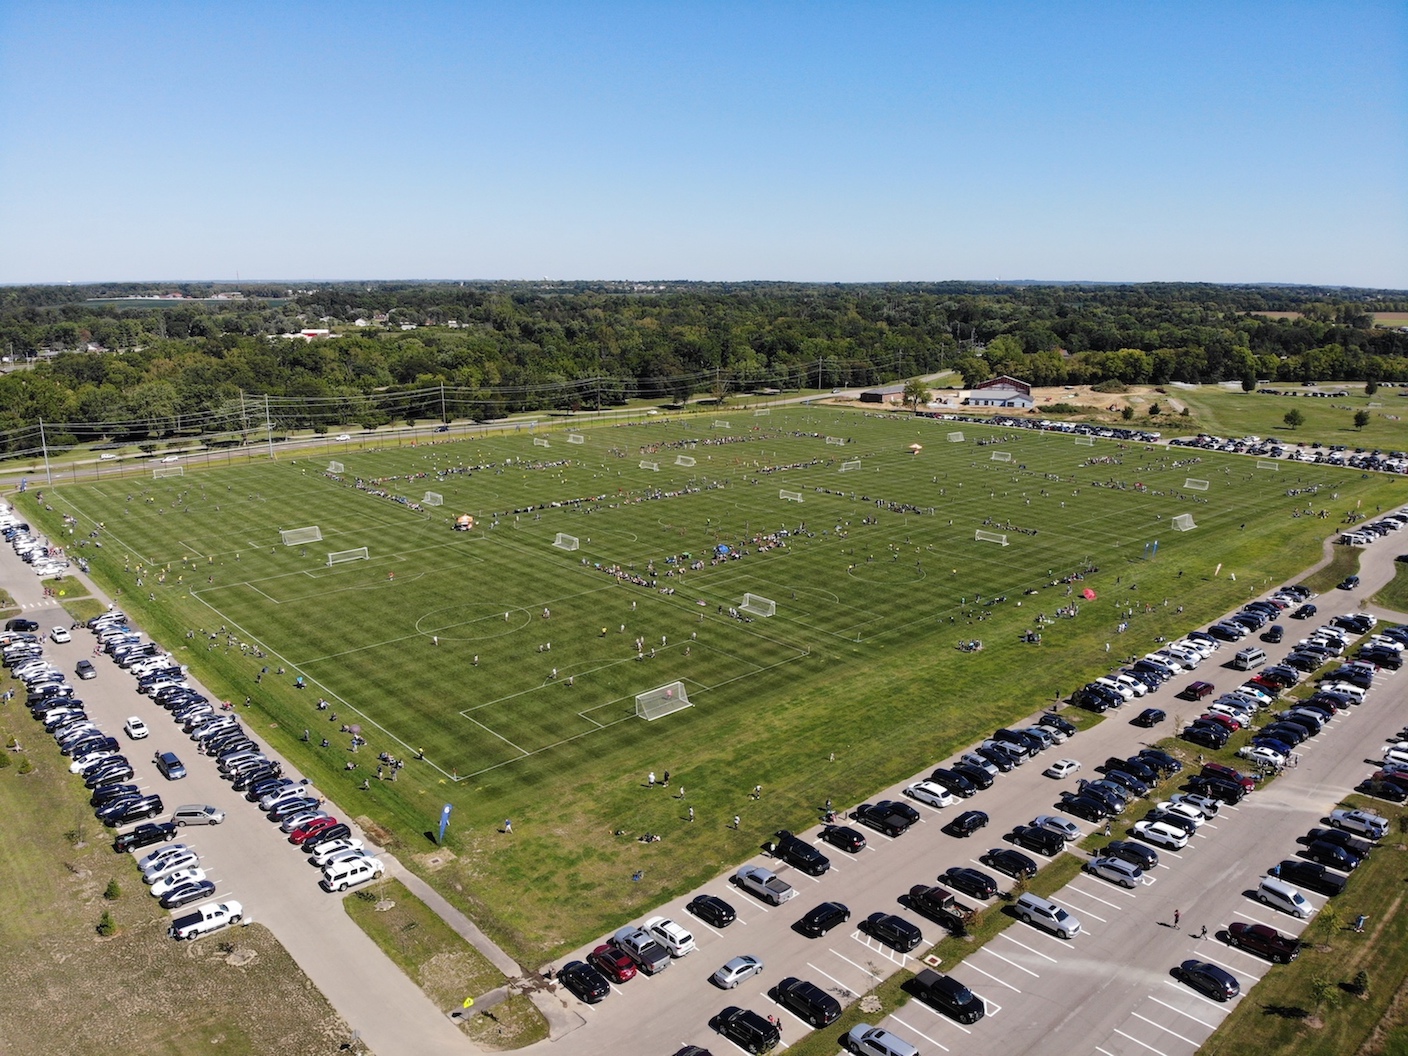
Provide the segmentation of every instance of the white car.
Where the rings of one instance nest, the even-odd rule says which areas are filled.
[[[159,898],[184,883],[205,880],[207,876],[201,868],[193,866],[164,874],[151,885],[150,892],[153,896]]]
[[[337,442],[348,442],[351,438],[350,434],[344,433],[340,434],[335,438]]]
[[[1389,823],[1387,819],[1370,811],[1351,809],[1335,809],[1328,817],[1328,822],[1332,827],[1359,834],[1375,841],[1380,840],[1389,833]]]
[[[300,811],[285,818],[280,821],[280,827],[283,832],[290,833],[314,820],[331,817],[325,811],[312,809],[305,811]]]
[[[1000,775],[1000,768],[990,760],[973,752],[968,752],[961,757],[961,761],[969,765],[985,771],[994,778]]]
[[[1035,817],[1031,823],[1033,827],[1045,829],[1056,833],[1069,842],[1079,838],[1082,834],[1081,830],[1072,822],[1063,818],[1047,815],[1043,815]]]
[[[1237,756],[1253,762],[1274,767],[1278,769],[1285,765],[1286,759],[1281,753],[1263,745],[1246,745],[1237,751]]]
[[[957,802],[957,797],[942,786],[930,781],[921,781],[904,789],[904,794],[921,802],[936,808],[941,808],[950,806]]]
[[[169,455],[164,457],[159,461],[163,464],[170,464],[179,462],[181,456],[173,455]]]
[[[192,851],[184,848],[179,852],[160,858],[143,869],[143,881],[147,884],[154,884],[168,874],[180,870],[198,867],[199,863],[198,856]]]
[[[132,716],[127,719],[123,727],[125,733],[133,740],[144,739],[149,736],[149,730],[146,724],[140,717]]]
[[[1147,842],[1170,849],[1179,850],[1186,846],[1190,837],[1182,830],[1162,822],[1138,821],[1133,827],[1133,831]]]
[[[1114,681],[1127,688],[1132,691],[1135,697],[1142,697],[1148,692],[1149,688],[1147,684],[1129,675],[1121,673],[1111,676]]]
[[[68,628],[60,627],[57,626],[51,629],[50,636],[53,642],[61,644],[71,642],[71,635]]]
[[[1383,757],[1385,761],[1397,764],[1408,764],[1408,742],[1400,742],[1400,744],[1387,745],[1383,750]]]
[[[1135,695],[1134,690],[1130,687],[1121,683],[1114,679],[1106,677],[1095,678],[1094,683],[1118,694],[1121,698],[1127,702],[1133,699]]]
[[[171,859],[188,852],[189,848],[184,843],[166,844],[153,851],[138,861],[138,867],[145,873],[148,868],[162,861]]]
[[[100,461],[107,461],[116,459],[116,455],[112,453],[100,453],[98,457]]]
[[[1187,803],[1170,800],[1157,803],[1157,809],[1187,820],[1197,827],[1201,827],[1207,817],[1197,808]]]
[[[1111,857],[1099,857],[1084,864],[1084,870],[1101,878],[1127,888],[1134,888],[1142,883],[1143,869],[1121,858]]]
[[[1044,771],[1044,775],[1057,779],[1063,779],[1078,771],[1082,765],[1077,761],[1072,759],[1061,759],[1050,766]]]
[[[1170,797],[1170,802],[1187,804],[1195,808],[1206,818],[1216,817],[1220,811],[1221,803],[1214,798],[1198,793],[1188,793],[1177,793]]]
[[[671,919],[661,916],[646,919],[643,926],[644,930],[664,946],[670,953],[672,957],[683,957],[696,949],[695,940],[690,932]]]

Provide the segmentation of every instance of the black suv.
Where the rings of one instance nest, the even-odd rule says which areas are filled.
[[[583,961],[572,961],[562,967],[558,973],[558,980],[579,999],[588,1004],[595,1004],[605,999],[611,992],[610,984],[604,976],[595,968]]]
[[[863,804],[852,815],[853,819],[890,837],[896,837],[903,834],[914,823],[912,819],[898,809],[901,805],[885,799],[874,804]]]
[[[1287,859],[1269,869],[1267,873],[1291,883],[1330,897],[1340,894],[1346,886],[1347,878],[1339,874],[1327,870],[1325,866],[1314,862],[1297,859]]]
[[[735,1006],[726,1007],[715,1019],[714,1024],[719,1033],[750,1053],[764,1053],[776,1046],[781,1039],[781,1032],[779,1027],[762,1016],[747,1009]]]
[[[982,999],[973,994],[966,986],[954,979],[930,969],[924,969],[909,984],[913,992],[923,1001],[961,1023],[972,1024],[984,1017],[985,1009]]]
[[[835,998],[813,983],[794,977],[785,977],[775,988],[775,1000],[815,1028],[826,1026],[840,1017],[842,1010],[840,1003]]]
[[[931,774],[928,780],[939,785],[955,795],[964,798],[972,797],[978,790],[974,783],[965,776],[945,768],[937,768]]]
[[[774,856],[787,862],[808,875],[819,876],[828,871],[831,865],[829,859],[815,847],[784,829],[776,833],[776,842],[771,850]]]
[[[862,930],[883,943],[901,952],[909,952],[919,945],[923,938],[921,930],[916,926],[903,918],[893,914],[878,912],[870,915],[862,924]]]
[[[797,923],[797,927],[803,934],[813,937],[819,937],[850,918],[851,913],[848,907],[838,902],[823,902],[806,913]]]
[[[1053,857],[1065,848],[1065,840],[1061,835],[1050,830],[1031,826],[1018,826],[1011,832],[1011,838],[1015,843],[1048,857]]]
[[[143,824],[128,832],[118,835],[113,842],[114,850],[120,853],[173,839],[177,830],[175,824],[168,822]]]

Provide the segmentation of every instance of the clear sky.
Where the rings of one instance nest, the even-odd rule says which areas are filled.
[[[1026,279],[1269,281],[1408,288],[1408,3],[1040,2],[522,2],[143,3],[0,0],[0,282],[181,279],[536,278],[879,280]]]

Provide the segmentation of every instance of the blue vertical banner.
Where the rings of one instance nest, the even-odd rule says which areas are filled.
[[[450,817],[452,809],[452,804],[446,803],[443,807],[440,817],[439,828],[438,843],[443,845],[446,830]]]

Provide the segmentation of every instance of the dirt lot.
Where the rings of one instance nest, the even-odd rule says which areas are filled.
[[[0,766],[0,969],[5,974],[4,1000],[0,1002],[0,1048],[9,1056],[92,1052],[144,1054],[238,1056],[269,1053],[332,1054],[350,1039],[348,1028],[268,932],[258,925],[230,930],[193,944],[176,944],[164,935],[169,917],[146,892],[130,856],[116,855],[53,743],[17,702],[0,707],[0,745],[17,738],[24,751],[0,748],[8,765]],[[105,939],[95,930],[106,909],[119,930]],[[119,892],[108,891],[109,880],[117,880]],[[25,758],[33,769],[20,774]]]

